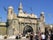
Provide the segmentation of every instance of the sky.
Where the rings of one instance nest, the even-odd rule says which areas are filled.
[[[41,12],[44,12],[44,15],[45,15],[45,22],[46,24],[53,24],[53,0],[0,0],[0,20],[1,22],[6,22],[7,21],[7,15],[8,14],[7,11],[4,10],[4,8],[8,9],[9,6],[13,6],[14,10],[15,13],[18,14],[18,7],[19,7],[20,2],[22,2],[22,5],[23,5],[23,11],[27,12],[27,13],[33,13],[39,17],[40,17],[40,14]],[[32,8],[32,11],[31,11],[31,8]],[[2,21],[1,20],[2,20]]]

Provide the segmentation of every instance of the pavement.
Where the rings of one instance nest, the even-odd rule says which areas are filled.
[[[27,39],[0,39],[1,40],[30,40],[26,38]]]

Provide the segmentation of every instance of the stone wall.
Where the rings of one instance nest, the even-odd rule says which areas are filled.
[[[6,27],[0,27],[0,35],[6,35],[6,29],[7,31]]]

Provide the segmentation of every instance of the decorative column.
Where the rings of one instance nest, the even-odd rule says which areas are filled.
[[[13,35],[14,34],[14,30],[13,30],[12,26],[9,26],[8,31],[8,35]]]
[[[44,23],[41,23],[40,21],[39,26],[41,32],[45,32],[45,28]]]

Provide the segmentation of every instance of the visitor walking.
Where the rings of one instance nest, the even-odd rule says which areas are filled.
[[[47,40],[45,38],[45,34],[43,32],[41,35],[41,40]]]
[[[37,33],[34,37],[34,40],[38,40],[38,36]]]
[[[50,40],[53,40],[53,31],[51,34]]]

